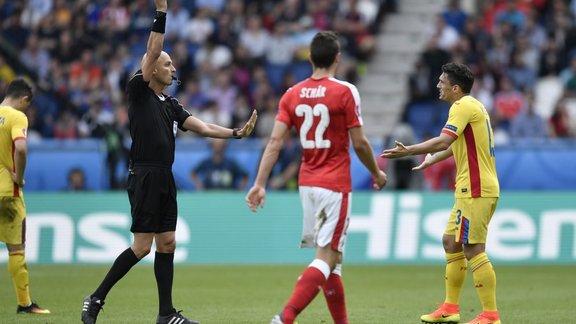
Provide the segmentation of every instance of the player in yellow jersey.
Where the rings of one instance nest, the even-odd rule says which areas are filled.
[[[496,304],[496,279],[494,270],[485,252],[485,248],[488,226],[496,207],[499,195],[499,186],[495,164],[493,136],[489,116],[482,103],[469,95],[475,78],[469,68],[462,64],[450,63],[443,66],[438,85],[440,99],[451,102],[448,120],[439,136],[418,144],[406,146],[397,141],[395,148],[383,150],[382,158],[398,158],[410,155],[424,154],[428,153],[423,163],[413,169],[420,170],[454,155],[457,170],[455,190],[455,202],[442,239],[447,259],[445,282],[446,294],[444,302],[435,312],[421,316],[421,320],[426,323],[460,323],[459,301],[467,271],[467,261],[472,270],[475,286],[484,311],[467,324],[501,324]]]
[[[22,189],[24,185],[24,175],[27,157],[27,150],[26,139],[28,123],[27,116],[22,112],[29,106],[33,95],[31,86],[25,81],[17,78],[8,85],[5,97],[0,104],[0,241],[5,242],[9,253],[8,270],[11,275],[18,302],[17,313],[50,314],[49,310],[42,308],[31,301],[29,290],[29,277],[24,253],[25,247],[25,220],[26,212]]]

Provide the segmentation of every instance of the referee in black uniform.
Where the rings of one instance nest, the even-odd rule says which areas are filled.
[[[157,324],[194,324],[198,322],[187,319],[174,309],[172,302],[173,265],[177,216],[176,188],[171,169],[174,160],[176,129],[192,131],[206,137],[221,138],[242,138],[250,135],[257,119],[256,110],[242,129],[232,129],[206,123],[189,114],[176,99],[162,93],[175,79],[175,68],[168,53],[162,51],[166,18],[167,0],[155,0],[157,12],[147,46],[147,51],[142,60],[142,69],[131,78],[127,85],[131,137],[132,141],[127,192],[131,206],[132,223],[131,230],[134,236],[134,244],[118,256],[108,273],[98,288],[84,300],[81,317],[84,324],[95,324],[99,312],[109,291],[136,263],[150,252],[152,243],[156,242],[154,269],[159,294],[159,313],[157,319]]]

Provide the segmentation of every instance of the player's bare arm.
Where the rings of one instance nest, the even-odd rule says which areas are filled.
[[[24,176],[26,166],[27,158],[27,145],[25,139],[18,139],[14,141],[14,161],[15,171],[11,173],[13,181],[19,186],[23,187],[25,183]]]
[[[359,127],[354,127],[348,130],[351,138],[353,147],[356,153],[360,160],[363,164],[370,172],[374,182],[374,189],[378,190],[382,189],[385,185],[387,181],[387,175],[381,170],[380,170],[376,161],[370,144],[364,133],[363,128]]]
[[[450,146],[447,150],[441,151],[434,154],[432,154],[428,153],[426,156],[424,160],[421,164],[417,166],[412,168],[412,170],[416,171],[417,170],[422,170],[434,164],[444,160],[452,156],[453,154],[452,149]]]
[[[272,169],[278,158],[280,150],[282,149],[285,137],[288,135],[289,130],[286,124],[276,121],[273,127],[269,141],[264,151],[256,178],[254,185],[249,191],[246,197],[246,202],[249,208],[255,213],[259,205],[262,209],[264,207],[266,192],[265,190],[266,184]]]
[[[247,122],[242,128],[238,129],[233,129],[216,125],[217,124],[206,123],[199,119],[194,116],[190,116],[184,121],[183,128],[196,133],[200,135],[205,137],[218,138],[241,138],[249,136],[253,131],[257,118],[256,110],[254,110],[250,118]]]
[[[166,19],[167,5],[167,0],[155,0],[157,15],[154,21],[154,24],[147,43],[147,50],[142,60],[142,67],[143,79],[146,81],[150,81],[157,61],[161,54],[163,48],[165,23]]]
[[[403,143],[396,141],[396,147],[389,149],[384,150],[381,155],[381,157],[388,158],[400,158],[406,156],[413,155],[417,155],[429,153],[435,153],[441,151],[447,150],[455,139],[451,136],[442,132],[439,136],[435,137],[424,142],[408,146],[405,146]]]

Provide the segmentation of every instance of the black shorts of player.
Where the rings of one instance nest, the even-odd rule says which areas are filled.
[[[159,233],[172,231],[176,231],[177,215],[176,186],[170,167],[145,165],[138,164],[130,168],[127,186],[128,195],[131,206],[132,223],[130,231],[134,233]]]

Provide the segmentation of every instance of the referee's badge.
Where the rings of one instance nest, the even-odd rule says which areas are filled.
[[[179,122],[175,121],[173,123],[173,133],[174,137],[176,137],[178,125],[178,123]]]

